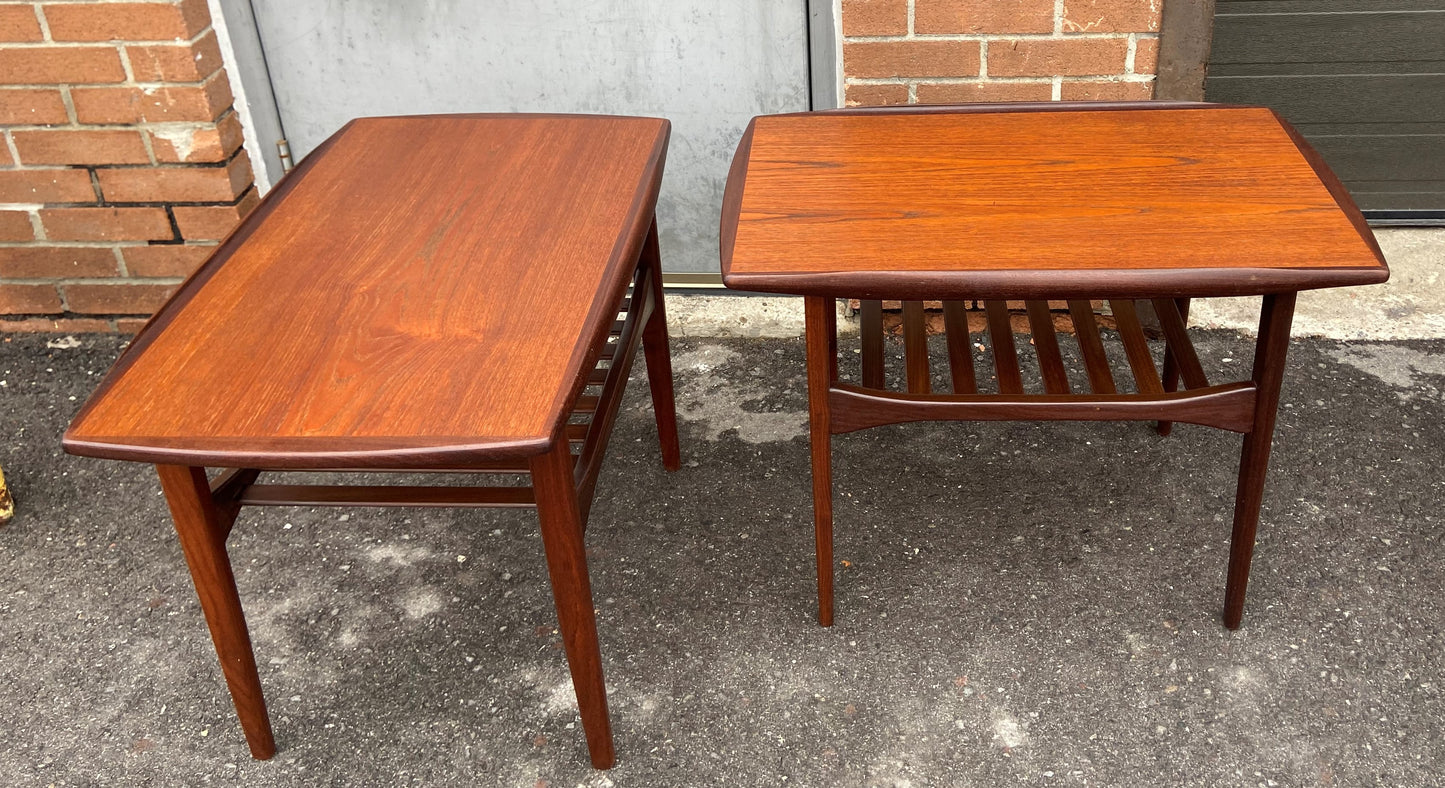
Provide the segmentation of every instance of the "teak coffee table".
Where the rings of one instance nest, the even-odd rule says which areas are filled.
[[[748,127],[733,162],[724,201],[721,250],[724,281],[730,288],[805,295],[807,363],[820,622],[833,622],[831,435],[883,425],[924,420],[1152,420],[1165,435],[1176,420],[1244,433],[1223,617],[1229,629],[1240,625],[1297,290],[1384,282],[1389,276],[1382,254],[1347,192],[1300,136],[1267,108],[1147,102],[1129,104],[1066,103],[851,110],[759,117]],[[1185,330],[1190,297],[1263,295],[1263,307],[1251,378],[1243,382],[1210,383]],[[838,373],[835,297],[861,298],[860,381],[843,382]],[[942,300],[952,393],[932,393],[923,300]],[[883,299],[902,301],[904,360],[899,390],[887,389],[881,305]],[[1024,300],[1041,381],[1023,381],[1007,304]],[[1112,371],[1090,299],[1108,299],[1130,373]],[[994,368],[976,369],[964,301],[983,300]],[[1048,299],[1066,301],[1084,370],[1066,370]],[[1148,300],[1167,340],[1161,371],[1156,368],[1135,304]]]
[[[666,120],[599,116],[460,115],[356,120],[338,132],[285,179],[139,334],[74,420],[63,441],[67,452],[155,464],[251,752],[268,759],[276,750],[225,540],[242,506],[333,506],[536,507],[558,615],[592,763],[606,769],[614,758],[583,535],[599,470],[637,345],[644,348],[665,467],[676,470],[679,458],[654,213],[670,129]],[[439,472],[530,475],[531,486],[332,486],[256,483],[261,472],[321,470]],[[207,468],[229,469],[208,480]]]

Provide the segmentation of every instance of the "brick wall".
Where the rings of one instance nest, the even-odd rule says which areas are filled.
[[[843,65],[847,105],[1014,101],[1151,99],[1156,69],[1161,0],[842,0]]]
[[[0,2],[0,310],[0,330],[128,331],[155,310],[258,200],[222,58],[205,0]]]

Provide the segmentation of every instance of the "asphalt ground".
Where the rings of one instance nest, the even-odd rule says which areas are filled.
[[[75,348],[53,336],[12,335],[0,342],[0,460],[18,502],[18,517],[0,531],[0,785],[915,786],[1445,786],[1445,544],[1445,428],[1445,342],[1294,342],[1243,629],[1230,633],[1219,623],[1239,436],[1183,424],[1167,439],[1141,424],[920,424],[880,428],[835,439],[838,623],[828,630],[816,625],[802,340],[675,340],[674,347],[685,467],[663,472],[640,368],[618,420],[586,534],[619,763],[606,774],[590,770],[555,624],[535,515],[520,510],[247,509],[229,541],[280,749],[268,763],[249,758],[152,468],[64,456],[58,442],[65,425],[121,348],[117,337],[82,336]],[[1212,379],[1245,378],[1253,341],[1228,331],[1202,331],[1195,340]]]

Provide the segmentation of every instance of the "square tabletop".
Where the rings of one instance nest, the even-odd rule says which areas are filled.
[[[1121,297],[1245,295],[1385,281],[1389,270],[1363,218],[1342,186],[1300,135],[1267,108],[1145,102],[1108,106],[1083,102],[1040,105],[981,105],[844,110],[757,117],[747,129],[733,163],[724,202],[721,251],[724,281],[731,288],[795,294],[903,299]]]
[[[609,332],[652,220],[670,128],[663,119],[562,115],[453,115],[354,120],[304,160],[188,281],[137,337],[78,415],[65,436],[66,449],[75,454],[175,464],[273,468],[338,467],[424,467],[538,455],[550,449],[583,386],[586,367]]]

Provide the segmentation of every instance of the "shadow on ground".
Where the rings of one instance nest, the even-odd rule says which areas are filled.
[[[1440,785],[1445,782],[1445,592],[1441,456],[1445,456],[1445,343],[1295,343],[1244,628],[1231,634],[1219,622],[1238,436],[1183,425],[1165,440],[1143,425],[950,424],[891,427],[837,438],[838,625],[815,625],[801,340],[675,341],[685,468],[662,472],[640,370],[619,418],[587,534],[620,765],[606,774],[590,771],[558,638],[534,515],[515,511],[277,509],[245,511],[230,542],[281,752],[269,763],[249,759],[151,468],[61,455],[58,435],[120,348],[115,338],[83,337],[79,348],[47,347],[47,337],[15,336],[0,343],[0,459],[20,505],[16,520],[0,532],[0,783],[7,785],[393,785],[1222,786]],[[1252,343],[1228,332],[1200,333],[1200,357],[1219,378],[1244,377]]]

